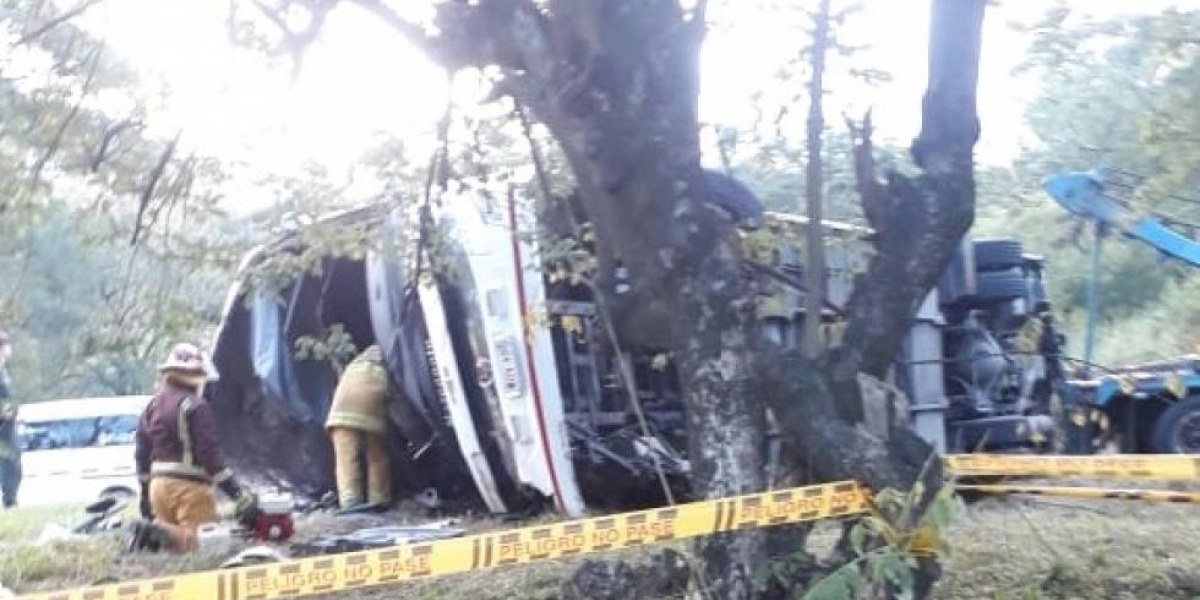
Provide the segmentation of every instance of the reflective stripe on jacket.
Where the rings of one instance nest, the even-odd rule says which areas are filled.
[[[384,433],[386,429],[385,423],[386,403],[388,391],[388,375],[383,363],[381,351],[377,345],[372,345],[359,354],[347,367],[341,377],[335,390],[329,414],[326,423],[326,428],[343,427],[377,433]]]
[[[166,381],[145,409],[138,425],[135,453],[138,477],[144,481],[153,476],[165,476],[204,482],[220,482],[230,476],[221,453],[211,407],[191,390]]]

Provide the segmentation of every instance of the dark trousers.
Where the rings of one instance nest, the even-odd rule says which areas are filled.
[[[22,476],[20,458],[15,456],[14,458],[0,459],[0,490],[4,508],[10,508],[16,506],[17,495]]]

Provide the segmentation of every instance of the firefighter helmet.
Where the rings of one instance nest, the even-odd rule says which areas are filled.
[[[189,343],[177,343],[171,350],[167,358],[159,367],[159,372],[172,371],[177,371],[192,374],[207,374],[206,363],[203,353],[197,346]]]

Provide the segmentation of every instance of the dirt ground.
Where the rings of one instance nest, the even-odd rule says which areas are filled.
[[[1125,599],[1152,600],[1200,600],[1200,506],[1155,504],[1116,500],[1067,500],[1010,498],[975,501],[951,528],[952,555],[944,561],[944,575],[934,594],[939,600],[960,599],[1023,600]],[[212,568],[229,556],[231,550],[180,557],[160,555],[123,556],[116,536],[37,545],[38,534],[47,523],[69,524],[78,518],[78,507],[49,510],[25,509],[0,513],[0,583],[19,593]],[[329,596],[339,600],[351,598],[383,598],[495,600],[525,598],[556,599],[562,582],[577,566],[578,559],[483,572]],[[371,525],[370,520],[348,521],[327,516],[303,518],[298,538],[335,528],[351,528]],[[810,538],[810,550],[818,552],[832,543],[838,533],[832,525],[817,528]],[[635,561],[646,557],[648,549],[603,555]],[[472,531],[506,526],[495,520],[470,521]]]

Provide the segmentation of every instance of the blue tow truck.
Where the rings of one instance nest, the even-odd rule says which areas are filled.
[[[1200,243],[1172,229],[1165,216],[1140,213],[1127,203],[1107,193],[1103,175],[1097,171],[1051,176],[1044,183],[1044,188],[1055,201],[1071,214],[1090,223],[1094,231],[1087,304],[1087,320],[1082,377],[1067,382],[1068,395],[1075,396],[1069,418],[1068,452],[1086,453],[1114,441],[1123,452],[1160,453],[1200,453],[1200,355],[1187,355],[1148,363],[1097,370],[1092,362],[1098,309],[1098,274],[1103,240],[1112,233],[1149,245],[1164,256],[1194,267],[1200,267]]]

